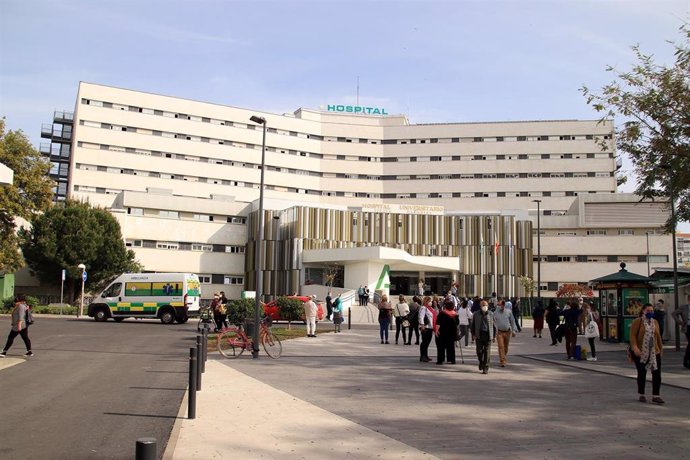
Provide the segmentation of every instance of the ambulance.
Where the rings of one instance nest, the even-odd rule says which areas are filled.
[[[129,317],[138,318],[159,319],[163,324],[184,323],[192,316],[198,316],[201,296],[199,279],[196,274],[182,273],[125,273],[116,278],[89,306],[87,315],[99,322],[106,321],[109,317],[119,322]]]

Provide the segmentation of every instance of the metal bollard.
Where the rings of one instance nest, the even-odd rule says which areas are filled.
[[[202,348],[203,341],[201,336],[197,335],[196,339],[197,359],[197,391],[200,391],[202,388],[202,382],[203,350],[203,346]]]
[[[351,307],[348,307],[348,330],[352,329],[351,328]]]
[[[156,460],[157,456],[157,442],[156,438],[139,438],[136,442],[135,460]]]
[[[205,369],[206,365],[208,350],[208,331],[204,331],[202,332],[203,344],[203,353],[202,370],[205,374]]]
[[[196,419],[196,392],[197,376],[196,374],[198,369],[197,364],[197,349],[191,346],[190,350],[189,373],[188,405],[188,419]]]

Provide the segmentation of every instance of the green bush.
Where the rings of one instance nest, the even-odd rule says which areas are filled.
[[[289,322],[293,321],[297,321],[301,320],[304,315],[304,309],[303,304],[300,300],[292,298],[283,297],[279,297],[276,302],[280,313],[281,317]]]
[[[3,300],[3,309],[7,311],[11,310],[14,306],[14,298],[10,297]],[[39,302],[37,298],[32,296],[26,296],[26,303],[33,309],[37,306]]]
[[[254,315],[255,303],[255,299],[235,299],[228,302],[227,311],[227,318],[230,323],[238,326],[244,323],[245,319],[253,319]],[[261,312],[261,316],[263,316],[263,312]]]
[[[60,305],[42,306],[37,305],[38,300],[34,297],[27,297],[27,303],[31,306],[33,314],[60,314]],[[9,298],[4,300],[3,301],[3,305],[0,311],[2,313],[9,313],[12,309],[14,305],[14,298]],[[64,305],[62,309],[62,315],[77,315],[78,307],[68,305]]]

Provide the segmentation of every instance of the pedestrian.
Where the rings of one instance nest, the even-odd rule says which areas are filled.
[[[378,307],[379,311],[378,319],[380,326],[380,334],[381,344],[389,344],[389,328],[393,309],[388,299],[387,295],[383,294],[381,300]]]
[[[333,291],[329,290],[326,297],[325,298],[327,310],[327,314],[326,318],[330,321],[333,313],[332,295],[332,292]]]
[[[227,310],[228,306],[228,300],[224,292],[225,291],[220,291],[219,295],[219,299],[222,305],[221,321],[224,327],[229,327],[229,323],[227,319],[228,314]]]
[[[569,308],[564,309],[563,314],[565,329],[565,334],[564,334],[567,358],[568,360],[575,359],[575,353],[577,342],[578,332],[578,328],[580,321],[581,311],[579,307],[579,303],[575,301],[572,301]]]
[[[495,342],[493,314],[489,312],[489,306],[487,300],[481,300],[480,305],[480,309],[473,314],[473,318],[471,328],[473,339],[476,344],[476,349],[479,365],[479,370],[484,374],[488,373],[490,362],[491,343]]]
[[[424,280],[422,279],[420,279],[418,283],[417,295],[422,296],[424,296],[425,292],[424,284]]]
[[[428,355],[428,348],[434,333],[434,327],[436,319],[436,313],[431,304],[431,299],[429,296],[425,296],[420,307],[418,315],[418,322],[421,336],[420,353],[420,361],[425,362],[431,361]]]
[[[522,328],[520,323],[521,317],[521,302],[519,298],[513,301],[512,312],[515,322],[516,327],[518,332],[522,332]]]
[[[688,342],[685,352],[683,362],[684,367],[690,369],[690,295],[688,295],[686,304],[677,308],[673,313],[673,317],[676,322],[685,333],[686,338]]]
[[[599,340],[602,341],[604,340],[603,335],[604,330],[603,325],[603,321],[601,317],[600,313],[597,309],[596,305],[592,303],[590,307],[593,316],[595,321],[597,324],[599,332]]]
[[[577,330],[577,334],[580,335],[584,335],[585,320],[584,315],[584,301],[582,297],[578,297],[578,311],[580,312],[580,316],[578,319]]]
[[[409,306],[410,310],[408,317],[410,324],[408,331],[407,345],[411,345],[411,340],[413,332],[414,332],[416,340],[415,345],[420,345],[419,315],[419,313],[421,306],[421,301],[418,296],[413,296],[412,302]]]
[[[533,333],[533,337],[536,338],[537,336],[542,339],[542,332],[544,325],[544,316],[545,312],[542,301],[538,300],[536,305],[532,312],[533,322],[534,320]]]
[[[547,323],[552,341],[551,346],[557,346],[557,340],[555,331],[557,326],[560,322],[560,316],[562,315],[562,311],[560,309],[556,300],[552,298],[549,301],[548,305],[546,309],[546,314],[545,319]]]
[[[507,356],[511,337],[515,337],[516,333],[516,326],[514,317],[511,311],[506,308],[506,300],[499,300],[497,309],[494,313],[494,323],[496,327],[496,339],[498,347],[499,359],[499,363],[500,367],[505,367],[507,360]]]
[[[405,337],[409,324],[408,316],[410,312],[410,308],[406,301],[405,297],[401,294],[399,297],[398,302],[393,312],[395,319],[396,330],[395,341],[396,346],[399,341],[399,337],[402,329],[403,344],[405,341]]]
[[[596,354],[595,340],[599,337],[599,332],[598,325],[596,321],[590,304],[586,302],[584,305],[585,327],[585,337],[587,338],[590,348],[590,356],[586,359],[589,361],[597,361]]]
[[[30,308],[26,302],[26,297],[22,294],[18,294],[15,298],[13,308],[11,312],[11,330],[8,336],[7,341],[3,349],[0,353],[0,357],[5,357],[12,345],[16,336],[20,335],[25,344],[26,350],[25,356],[30,357],[34,356],[32,349],[31,341],[29,337],[28,330],[29,325],[32,320],[32,316],[30,312]]]
[[[370,295],[370,291],[368,286],[365,285],[364,289],[363,300],[363,306],[367,306],[369,302]]]
[[[660,334],[662,338],[662,342],[664,342],[665,323],[666,319],[665,304],[663,299],[659,299],[655,307],[654,312],[654,317],[659,324],[660,330]]]
[[[472,313],[468,305],[469,301],[463,301],[458,311],[458,322],[459,326],[458,337],[459,344],[464,337],[465,347],[467,347],[470,334],[469,328],[472,318]]]
[[[332,319],[334,326],[334,333],[341,333],[341,325],[344,321],[342,310],[342,303],[340,300],[340,295],[339,295],[333,305],[333,315]]]
[[[658,322],[653,318],[654,314],[654,308],[652,304],[646,303],[643,308],[643,316],[637,318],[632,322],[630,332],[630,346],[633,353],[633,357],[637,372],[638,401],[643,402],[647,402],[645,394],[645,387],[647,370],[651,368],[652,376],[652,403],[664,404],[664,400],[660,397],[661,375],[661,358],[663,347]]]
[[[220,332],[223,327],[223,323],[222,312],[223,308],[220,299],[219,293],[214,293],[214,295],[210,305],[213,315],[215,326],[214,332]]]
[[[303,305],[305,313],[305,319],[307,323],[307,337],[317,337],[316,332],[316,328],[317,306],[315,302],[316,296],[317,295],[313,295],[306,300]]]
[[[360,285],[357,292],[358,292],[358,298],[359,306],[364,306],[364,302],[363,297],[364,299],[364,289],[363,285]]]
[[[455,364],[455,342],[457,337],[458,325],[458,316],[454,309],[454,302],[450,299],[445,299],[441,312],[437,316],[434,331],[436,337],[437,355],[436,365],[442,365],[446,359],[449,364]]]

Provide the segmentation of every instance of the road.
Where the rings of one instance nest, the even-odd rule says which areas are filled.
[[[196,323],[166,325],[150,320],[97,323],[91,319],[39,317],[30,330],[35,357],[23,359],[24,345],[20,337],[16,339],[8,357],[0,363],[0,418],[3,422],[0,431],[0,459],[108,459],[133,458],[137,439],[143,437],[157,438],[159,457],[163,452],[178,413],[187,385],[189,347],[195,345]],[[9,328],[9,316],[0,317],[3,344]]]

